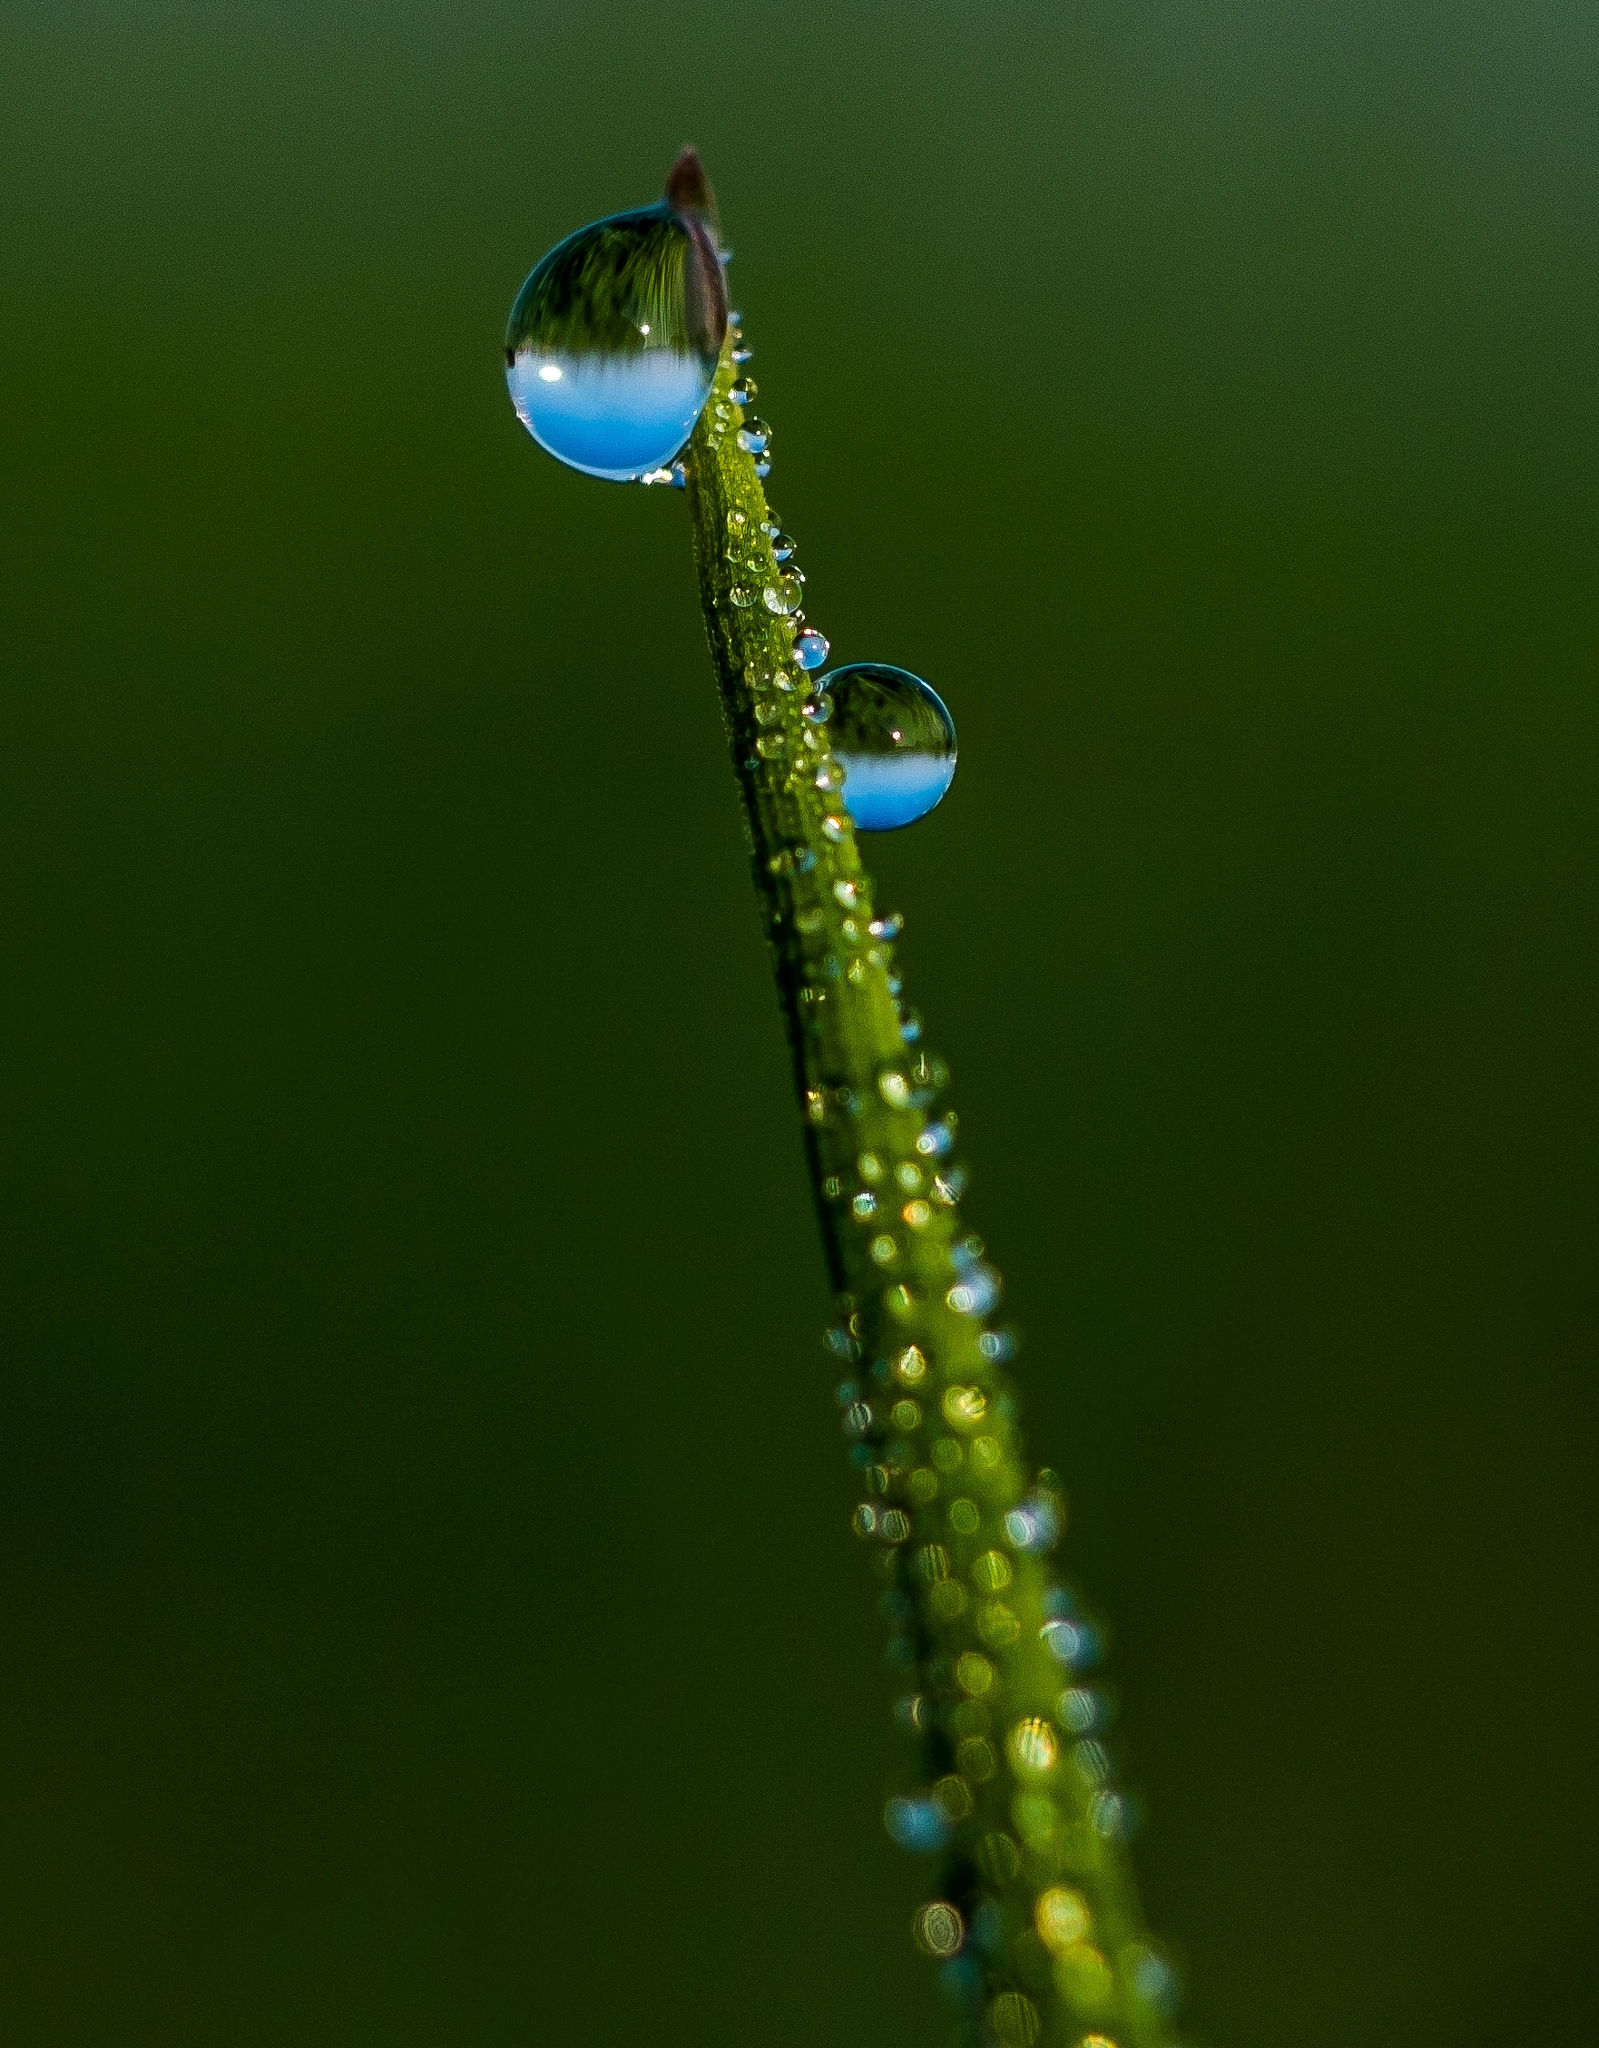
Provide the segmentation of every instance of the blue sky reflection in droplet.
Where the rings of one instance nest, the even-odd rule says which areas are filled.
[[[903,827],[926,815],[944,796],[953,780],[957,758],[955,727],[946,706],[929,685],[907,671],[883,663],[845,666],[820,681],[834,703],[829,729],[833,753],[847,771],[842,797],[858,831],[886,831]]]
[[[569,466],[605,480],[630,481],[669,463],[688,440],[711,385],[700,359],[694,354],[665,349],[624,356],[519,353],[507,369],[507,383],[519,420],[539,444]]]

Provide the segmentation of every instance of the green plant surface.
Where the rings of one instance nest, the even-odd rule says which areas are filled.
[[[842,796],[843,772],[805,706],[812,684],[792,660],[795,623],[767,606],[793,568],[776,561],[756,457],[741,443],[734,328],[685,461],[704,613],[749,832],[753,871],[789,1036],[812,1179],[839,1312],[826,1340],[848,1375],[838,1394],[862,1487],[854,1522],[880,1576],[905,1695],[898,1708],[919,1752],[902,1819],[946,1835],[939,1888],[916,1917],[915,1938],[944,1965],[968,2034],[1023,2048],[1039,2039],[1157,2048],[1171,2041],[1171,1971],[1146,1936],[1124,1842],[1133,1808],[1115,1786],[1104,1745],[1071,1726],[1088,1696],[1053,1650],[1049,1531],[1065,1523],[1066,1499],[1055,1476],[1027,1464],[1004,1338],[986,1313],[998,1283],[962,1222],[945,1063],[905,1039],[892,921],[881,918]]]

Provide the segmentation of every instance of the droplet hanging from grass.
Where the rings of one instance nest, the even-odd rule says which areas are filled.
[[[883,664],[854,664],[831,672],[822,682],[835,705],[830,724],[831,748],[847,770],[843,798],[858,831],[884,831],[900,828],[926,815],[944,796],[953,780],[957,756],[955,726],[946,706],[929,685],[907,671]]]
[[[692,152],[686,152],[668,182],[668,197],[658,205],[610,216],[570,235],[540,260],[516,296],[508,323],[505,351],[507,385],[518,417],[539,445],[573,468],[605,480],[634,482],[667,470],[688,439],[711,391],[729,319],[709,193]]]

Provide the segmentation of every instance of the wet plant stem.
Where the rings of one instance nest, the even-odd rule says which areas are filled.
[[[755,881],[788,1030],[810,1168],[838,1310],[827,1340],[847,1378],[838,1395],[861,1491],[853,1520],[882,1577],[891,1662],[904,1679],[898,1712],[917,1746],[904,1797],[888,1803],[889,1831],[907,1847],[943,1856],[938,1889],[915,1918],[918,1945],[937,1959],[967,2042],[1113,2042],[1116,2048],[1168,2048],[1174,1977],[1145,1934],[1124,1843],[1133,1816],[1098,1734],[1106,1707],[1087,1676],[1098,1634],[1048,1559],[1067,1512],[1059,1483],[1024,1460],[1005,1336],[992,1322],[999,1281],[958,1215],[961,1187],[943,1063],[905,1040],[894,950],[897,922],[880,918],[842,795],[842,773],[806,703],[812,684],[794,662],[794,622],[769,610],[762,593],[782,590],[756,458],[738,439],[743,416],[733,397],[735,329],[684,461],[704,612],[749,833]]]

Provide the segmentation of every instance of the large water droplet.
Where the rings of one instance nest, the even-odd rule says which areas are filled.
[[[847,770],[843,798],[858,831],[886,831],[907,825],[928,813],[947,792],[956,768],[956,736],[953,721],[941,699],[925,682],[904,670],[884,664],[854,664],[831,672],[823,681],[835,704],[830,727],[831,749]]]
[[[506,335],[506,376],[513,404],[528,433],[558,459],[587,474],[614,481],[634,481],[666,468],[690,436],[712,386],[728,320],[725,289],[711,228],[702,212],[664,203],[601,220],[572,234],[538,263],[515,298]]]

